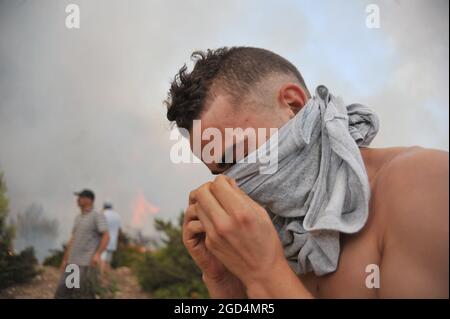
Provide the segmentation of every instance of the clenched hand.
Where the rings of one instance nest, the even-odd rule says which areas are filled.
[[[274,227],[266,211],[239,189],[233,180],[223,175],[219,175],[214,181],[203,185],[190,193],[190,204],[185,216],[185,244],[193,257],[206,276],[217,277],[217,276],[228,277],[233,276],[240,280],[247,289],[266,280],[268,275],[278,271],[290,270],[285,259],[281,243]],[[200,238],[197,234],[203,234]]]

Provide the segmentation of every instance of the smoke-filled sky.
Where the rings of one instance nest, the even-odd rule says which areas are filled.
[[[153,233],[152,217],[174,218],[186,205],[189,191],[211,178],[206,168],[199,164],[172,164],[169,158],[169,151],[174,142],[169,139],[170,126],[165,117],[164,99],[172,77],[194,50],[239,45],[255,46],[269,49],[287,58],[299,68],[312,91],[317,84],[324,84],[347,102],[359,102],[371,106],[381,117],[381,130],[373,145],[377,147],[420,145],[448,150],[449,76],[448,0],[363,1],[286,1],[209,1],[205,0],[171,1],[56,0],[8,1],[0,0],[0,170],[5,172],[12,215],[22,212],[33,203],[41,204],[48,218],[56,218],[60,224],[59,241],[67,240],[77,209],[73,192],[85,187],[93,188],[97,195],[97,208],[106,198],[114,203],[125,224],[131,227],[133,220],[133,207],[145,215],[134,219],[148,234]],[[81,12],[81,29],[66,29],[65,24],[65,8],[68,3],[78,4]],[[372,2],[380,8],[380,29],[366,28],[366,6]],[[149,206],[141,201],[145,197]]]

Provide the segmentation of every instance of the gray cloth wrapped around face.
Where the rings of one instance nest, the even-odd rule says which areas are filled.
[[[378,132],[379,124],[378,117],[368,108],[359,104],[344,105],[342,100],[331,95],[326,87],[320,85],[316,90],[316,94],[294,117],[278,130],[277,139],[278,161],[276,171],[271,174],[261,173],[262,164],[255,155],[256,162],[249,163],[245,158],[226,171],[225,175],[234,178],[241,189],[267,210],[283,244],[285,255],[292,269],[299,275],[312,271],[319,276],[334,272],[337,268],[340,252],[339,233],[356,233],[365,225],[368,215],[368,207],[370,195],[370,187],[365,167],[358,147],[368,146]],[[273,136],[252,155],[262,148],[269,152],[275,146],[271,144]]]

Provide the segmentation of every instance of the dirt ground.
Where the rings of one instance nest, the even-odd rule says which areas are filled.
[[[30,283],[13,286],[0,291],[0,299],[52,299],[54,295],[60,276],[59,269],[52,267],[43,266],[39,268],[40,272]],[[130,269],[126,267],[121,267],[112,271],[107,281],[111,291],[105,296],[102,298],[125,299],[146,299],[151,298],[150,295],[142,291],[136,278]]]

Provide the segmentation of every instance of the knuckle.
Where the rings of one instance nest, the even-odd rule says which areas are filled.
[[[236,214],[236,218],[237,222],[241,225],[248,225],[251,221],[250,215],[247,212],[243,211],[238,214]]]
[[[218,190],[217,177],[213,182],[211,182],[210,186],[210,190],[213,194],[214,193]]]
[[[189,230],[189,223],[187,223],[182,226],[182,232],[183,238],[184,240],[184,236],[185,238]]]
[[[259,214],[263,214],[264,216],[268,216],[268,214],[266,210],[267,209],[262,208],[264,207],[259,206],[257,207],[257,211]]]
[[[190,226],[191,222],[187,222],[183,227],[183,235],[189,233],[187,232],[191,231],[191,227]]]
[[[221,174],[217,176],[216,177],[214,181],[216,183],[221,183],[227,180],[227,177],[225,175]]]
[[[190,205],[185,209],[184,222],[188,222],[190,218],[194,213],[194,206],[192,205]]]
[[[198,196],[202,194],[210,189],[212,183],[210,182],[208,182],[202,185],[197,189],[197,193],[196,195]]]
[[[210,235],[208,235],[207,237],[206,235],[205,242],[205,247],[209,250],[213,250],[215,247],[214,241],[212,239]]]
[[[214,231],[209,231],[208,237],[209,237],[212,243],[216,242],[218,238],[217,233]]]
[[[236,216],[239,216],[241,213],[241,209],[237,207],[233,207],[229,209],[229,211],[230,215],[238,217]]]
[[[218,175],[211,184],[210,188],[212,193],[219,191],[222,186],[225,181],[226,183],[226,177],[223,175]]]
[[[190,192],[188,198],[188,203],[191,204],[192,204],[197,200],[195,199],[197,190],[194,190]]]
[[[213,183],[213,182],[210,181],[206,183],[202,186],[204,186],[204,190],[206,191],[210,189],[210,188]]]
[[[220,224],[222,225],[217,225],[216,229],[217,235],[221,237],[225,237],[225,236],[229,235],[230,231],[232,230],[230,226],[227,224]]]

